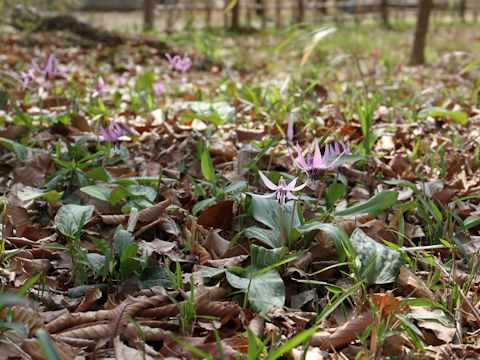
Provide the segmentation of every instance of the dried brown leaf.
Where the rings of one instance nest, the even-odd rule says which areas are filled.
[[[400,272],[397,278],[397,283],[405,289],[408,294],[412,293],[412,296],[422,298],[427,298],[432,300],[436,300],[432,292],[425,284],[425,282],[413,274],[405,265],[400,268]]]
[[[76,312],[84,312],[98,300],[102,297],[102,291],[97,287],[92,287],[88,289],[87,290],[83,298],[76,310]]]
[[[196,245],[193,250],[194,254],[198,256],[199,258],[200,265],[205,265],[209,260],[213,260],[211,256],[205,248],[199,245]]]
[[[171,199],[167,199],[155,205],[142,210],[139,212],[138,219],[141,222],[146,223],[151,222],[157,220],[167,207],[172,204],[172,200]]]
[[[114,338],[113,344],[114,346],[115,359],[120,360],[137,360],[154,359],[149,356],[143,353],[137,349],[132,348],[127,346],[122,342],[118,336]]]
[[[198,219],[198,224],[206,227],[210,227],[216,229],[221,228],[225,230],[231,229],[233,221],[233,209],[234,201],[228,200],[224,200],[226,201],[221,201],[204,211]]]
[[[223,255],[228,249],[230,242],[222,238],[216,231],[212,230],[208,233],[208,234],[205,240],[202,244],[202,245],[205,249],[214,251],[215,254],[219,257]]]
[[[345,345],[357,338],[357,335],[362,333],[368,326],[372,322],[372,318],[370,312],[366,312],[359,315],[353,319],[347,322],[343,325],[329,331],[322,330],[314,333],[310,340],[310,345],[318,347],[323,350],[332,350]]]

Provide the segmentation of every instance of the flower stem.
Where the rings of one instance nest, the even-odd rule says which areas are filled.
[[[291,220],[290,225],[290,234],[293,228],[294,219],[296,210],[297,200],[298,199],[295,199],[293,204]],[[291,243],[291,239],[289,236],[289,247],[290,249],[292,245]]]
[[[285,236],[283,222],[283,207],[284,206],[280,205],[280,216],[281,234],[281,241],[282,249],[285,245]]]

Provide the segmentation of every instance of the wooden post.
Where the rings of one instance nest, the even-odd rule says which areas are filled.
[[[380,7],[383,24],[386,28],[390,28],[388,6],[388,0],[381,0],[381,4]]]
[[[240,0],[237,0],[236,4],[235,5],[231,11],[232,12],[231,19],[231,29],[234,30],[239,30],[239,16],[240,4]]]
[[[297,23],[301,23],[304,21],[305,9],[304,4],[304,0],[297,0],[298,2],[297,22]]]
[[[206,3],[206,26],[209,30],[211,28],[211,24],[212,8],[213,5],[212,2],[207,0]]]
[[[282,14],[281,4],[281,0],[276,0],[275,7],[276,5],[276,22],[275,20],[276,27],[281,27],[282,25],[281,12]]]
[[[250,0],[244,0],[245,7],[246,11],[246,23],[247,29],[251,29],[252,25],[251,26],[252,16],[252,9],[251,5],[252,5]]]
[[[419,5],[418,13],[413,45],[411,54],[409,62],[410,65],[419,65],[424,63],[425,61],[424,53],[426,41],[426,37],[428,30],[429,19],[431,12],[433,8],[433,0],[420,0]]]
[[[143,2],[144,18],[144,30],[147,31],[153,30],[154,26],[154,7],[155,3],[154,0],[144,0]]]
[[[265,0],[257,0],[256,3],[262,7],[259,9],[259,13],[261,17],[261,28],[264,29],[266,28],[267,18],[267,11],[266,7],[267,5]]]
[[[459,14],[462,22],[465,22],[466,3],[466,0],[460,0],[459,9]]]

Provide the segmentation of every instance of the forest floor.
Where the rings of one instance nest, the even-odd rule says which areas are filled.
[[[89,46],[71,34],[18,32],[7,28],[0,43],[0,190],[2,197],[0,358],[49,359],[99,358],[136,359],[174,358],[249,359],[350,359],[413,358],[424,359],[477,358],[480,351],[479,251],[480,232],[480,40],[475,24],[432,22],[427,43],[427,65],[407,66],[413,31],[412,23],[399,21],[388,31],[372,23],[297,27],[239,34],[218,29],[158,35],[179,57],[170,61],[164,52],[144,45]]]

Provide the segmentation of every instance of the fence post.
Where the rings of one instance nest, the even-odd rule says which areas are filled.
[[[211,27],[211,21],[212,9],[212,5],[211,1],[206,1],[206,26],[209,30]]]
[[[237,1],[232,10],[231,19],[232,19],[231,24],[231,29],[234,30],[238,30],[239,28],[239,14],[240,4],[240,0],[237,0]]]
[[[383,25],[388,28],[390,28],[389,17],[389,11],[388,6],[389,8],[388,0],[382,0],[381,3],[380,8],[381,6],[381,14],[383,22]]]
[[[276,0],[275,7],[276,5],[276,19],[275,21],[277,29],[279,26],[280,28],[282,24],[281,17],[281,0]]]
[[[317,0],[317,10],[321,12],[324,15],[328,14],[327,13],[327,9],[326,5],[327,0]]]
[[[144,19],[144,29],[145,31],[152,30],[154,27],[154,0],[145,0],[143,1]]]
[[[462,22],[466,21],[465,20],[466,4],[466,0],[461,0],[459,6],[460,17]]]
[[[246,13],[246,25],[247,29],[250,29],[251,27],[252,13],[252,9],[251,5],[252,5],[250,0],[244,0],[245,7]]]
[[[267,18],[267,12],[266,5],[267,7],[265,0],[256,0],[257,5],[261,6],[260,10],[259,8],[259,13],[261,17],[261,25],[262,29],[264,29],[266,28]]]
[[[297,21],[298,23],[302,23],[304,20],[305,9],[304,6],[304,0],[298,0],[298,4]]]

